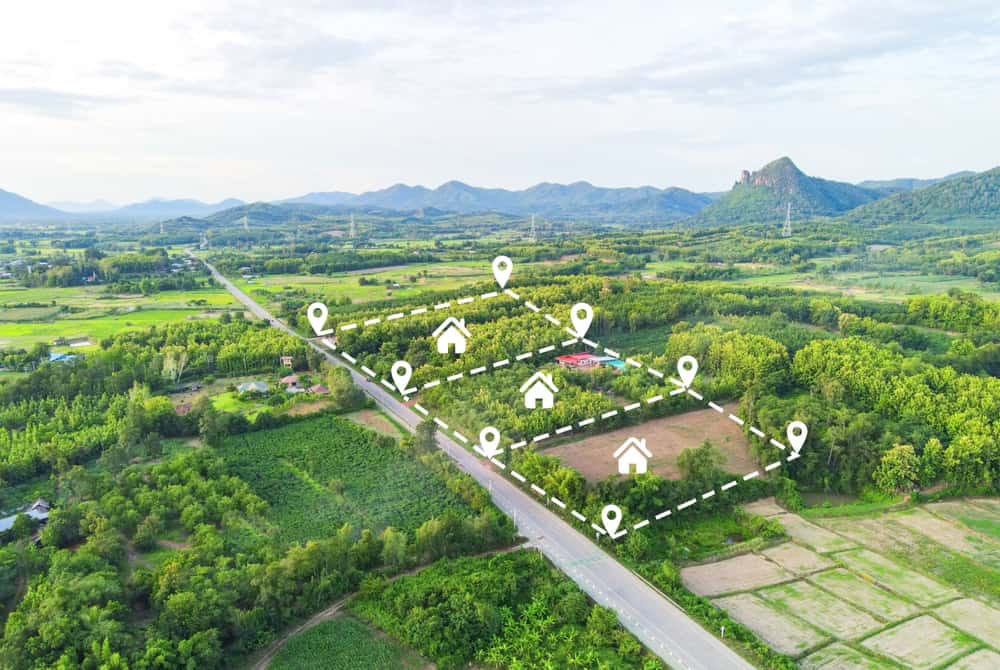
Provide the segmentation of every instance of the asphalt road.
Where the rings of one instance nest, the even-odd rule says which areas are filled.
[[[439,446],[463,469],[489,490],[495,504],[513,519],[520,533],[541,551],[595,601],[614,610],[622,624],[648,648],[673,668],[691,670],[746,670],[754,667],[692,620],[678,607],[536,499],[512,483],[490,465],[439,431],[437,438]],[[413,430],[421,421],[421,417],[380,386],[368,380],[322,346],[307,340],[314,349],[324,355],[331,363],[347,367],[356,383],[383,409]],[[275,318],[204,260],[213,277],[253,313],[278,328],[297,337],[302,337]]]

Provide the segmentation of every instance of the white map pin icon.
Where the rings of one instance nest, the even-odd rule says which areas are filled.
[[[804,444],[808,434],[808,427],[804,422],[798,421],[793,421],[788,426],[786,431],[787,439],[797,455]]]
[[[486,458],[492,458],[500,453],[499,445],[500,439],[500,433],[498,429],[491,426],[487,426],[480,431],[479,442],[480,450]]]
[[[509,257],[502,255],[496,257],[492,263],[492,267],[495,278],[501,289],[505,288],[507,282],[512,274],[513,264]]]
[[[601,515],[603,526],[611,537],[614,538],[622,519],[622,511],[617,505],[609,504],[603,508]]]
[[[394,382],[399,392],[405,394],[407,388],[412,374],[412,369],[409,363],[401,360],[396,362],[392,365],[391,372]]]
[[[329,334],[334,331],[331,329],[324,329],[328,316],[328,309],[324,303],[318,302],[314,302],[307,307],[307,317],[316,335],[321,336]]]
[[[698,361],[692,356],[686,355],[679,358],[677,365],[677,369],[679,377],[685,388],[690,387],[698,371]]]
[[[594,315],[593,309],[589,304],[580,302],[574,305],[570,311],[571,320],[577,337],[582,338],[585,336],[592,322]]]

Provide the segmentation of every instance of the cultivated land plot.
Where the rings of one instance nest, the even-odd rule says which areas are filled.
[[[805,581],[798,581],[761,590],[757,594],[779,609],[800,618],[839,639],[851,639],[856,638],[880,628],[882,624],[868,614]]]
[[[833,566],[832,561],[806,548],[792,542],[786,542],[760,552],[765,556],[787,570],[798,575],[806,574]]]
[[[863,609],[886,621],[896,621],[911,616],[919,611],[918,607],[865,580],[842,568],[838,568],[813,575],[809,578],[811,582],[833,593],[842,599]]]
[[[811,547],[822,554],[856,547],[855,543],[816,525],[795,514],[781,514],[776,517],[783,526],[789,536]]]
[[[963,525],[995,540],[1000,542],[1000,508],[994,509],[979,502],[965,501],[948,501],[929,504],[926,509],[937,515],[945,517]]]
[[[385,435],[396,438],[401,436],[399,428],[394,424],[383,414],[379,411],[370,409],[364,409],[344,415],[349,419],[359,424]]]
[[[1000,611],[976,600],[970,599],[962,599],[947,604],[935,610],[935,614],[943,621],[978,638],[984,642],[995,647],[1000,647]]]
[[[969,655],[960,659],[953,664],[948,666],[948,670],[995,670],[1000,667],[1000,654],[987,649],[983,649]]]
[[[834,643],[810,655],[801,661],[799,665],[805,670],[894,670],[897,666],[869,656],[857,650],[840,643]]]
[[[742,507],[748,514],[767,517],[783,514],[787,511],[779,506],[776,502],[774,497],[768,497],[749,503],[743,504]]]
[[[922,509],[915,509],[893,515],[893,520],[910,528],[942,544],[951,549],[967,554],[971,554],[984,559],[992,556],[994,565],[1000,565],[1000,544],[994,543],[988,538],[966,528],[937,517]]]
[[[922,536],[918,533],[902,525],[892,521],[893,515],[880,515],[876,518],[860,518],[856,517],[819,519],[818,523],[829,529],[847,537],[861,545],[880,551],[887,552],[916,549]]]
[[[959,597],[959,593],[955,590],[905,568],[893,561],[866,549],[857,549],[836,554],[836,559],[844,563],[848,568],[868,576],[879,584],[898,594],[926,607]]]
[[[389,525],[412,533],[427,519],[452,509],[462,514],[472,513],[467,504],[445,486],[444,481],[415,457],[398,449],[392,441],[343,418],[320,416],[279,428],[230,437],[219,451],[234,474],[245,480],[271,507],[264,513],[282,542],[287,543],[334,535],[344,523],[351,523],[355,529],[368,528],[377,533]]]
[[[775,650],[788,655],[797,656],[828,641],[826,636],[805,624],[771,607],[764,601],[752,594],[740,594],[724,598],[713,600],[713,604],[723,609],[733,618],[749,628]]]
[[[949,627],[930,616],[925,615],[898,625],[868,639],[861,643],[864,647],[893,659],[907,667],[918,670],[934,668],[973,649],[977,643],[963,633]]]
[[[555,456],[592,482],[600,481],[617,472],[617,463],[613,456],[614,451],[630,437],[644,438],[652,456],[649,462],[649,470],[665,478],[676,479],[681,476],[676,464],[677,457],[685,448],[696,448],[706,440],[712,441],[727,456],[723,469],[729,472],[740,474],[754,470],[757,466],[750,453],[747,440],[738,426],[713,410],[705,409],[652,420],[637,426],[626,427],[545,450],[546,454]]]
[[[688,589],[701,596],[711,596],[740,591],[751,590],[793,579],[795,575],[756,554],[746,554],[717,562],[687,567],[681,570],[682,581]]]

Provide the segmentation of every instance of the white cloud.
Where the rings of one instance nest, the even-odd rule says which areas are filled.
[[[727,188],[739,170],[788,153],[810,173],[850,180],[908,175],[927,176],[994,165],[999,136],[990,112],[1000,107],[1000,82],[994,74],[1000,50],[1000,14],[991,2],[900,3],[873,9],[871,3],[699,3],[696,9],[671,7],[677,3],[466,3],[344,2],[244,0],[210,3],[183,0],[172,3],[65,3],[58,14],[29,2],[6,8],[0,31],[0,186],[42,200],[91,199],[134,200],[154,195],[270,199],[315,190],[365,190],[403,181],[434,185],[453,178],[488,186],[524,187],[538,181],[586,180],[609,185],[648,183],[712,190]]]

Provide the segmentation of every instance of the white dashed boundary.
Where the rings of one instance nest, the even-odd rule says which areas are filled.
[[[637,531],[710,499],[718,493],[727,491],[760,475],[760,471],[756,470],[708,491],[632,524],[630,529]],[[472,444],[473,452],[489,461],[541,498],[565,511],[584,525],[589,520],[579,510],[568,508],[564,502],[548,494],[545,489],[496,458],[504,449],[487,457],[477,444]],[[670,396],[685,394],[706,403],[710,408],[742,427],[746,424],[745,420],[731,413],[713,401],[705,401],[702,395],[682,382],[632,358],[624,358],[626,365],[645,371],[658,380],[666,379],[676,387],[669,392]],[[419,390],[425,389],[509,365],[511,360],[520,361],[555,350],[557,344],[542,347],[463,372],[432,380],[422,385]],[[639,402],[635,402],[555,429],[553,434],[560,435],[639,409],[644,404],[651,405],[664,399],[661,393]],[[621,360],[621,354],[592,340],[581,337],[572,329],[567,327],[566,331],[573,337],[560,343],[561,348],[581,342],[592,349]],[[419,404],[415,402],[413,409],[467,446],[470,440]],[[511,444],[508,449],[513,450],[549,439],[553,433],[547,432]],[[763,431],[751,424],[748,431],[785,452],[788,447],[774,438],[768,439]],[[764,471],[769,472],[799,458],[799,452],[794,452],[765,466]],[[478,298],[474,296],[434,305],[435,310],[448,308],[453,304],[467,304]],[[360,370],[374,382],[378,376],[369,368],[361,365]],[[541,309],[531,301],[523,300],[523,304],[534,313],[541,313]],[[358,361],[346,352],[340,351],[340,356],[356,367]],[[380,379],[380,383],[395,393],[400,392],[388,379]],[[521,296],[509,288],[502,292],[520,302]],[[401,312],[386,316],[386,321],[398,320],[407,314]],[[561,325],[559,319],[545,312],[544,318],[555,325]],[[607,530],[595,523],[590,526],[600,535],[607,535]],[[332,350],[337,351],[335,342],[325,337],[322,342]],[[630,530],[622,528],[611,539],[616,540],[626,535]],[[479,299],[487,299],[499,296],[498,292],[480,294]],[[411,388],[401,394],[406,400],[419,389]],[[411,310],[409,314],[428,313],[428,307]],[[342,331],[357,327],[357,323],[341,326]],[[366,325],[377,323],[382,319],[371,319],[362,323]]]
[[[492,291],[473,296],[465,297],[436,304],[431,307],[426,306],[412,309],[407,311],[392,313],[384,317],[375,317],[364,320],[343,324],[337,327],[337,331],[348,331],[381,323],[395,321],[409,316],[413,316],[445,310],[455,305],[463,305],[471,303],[477,300],[484,301],[497,297],[502,294],[497,291]]]

